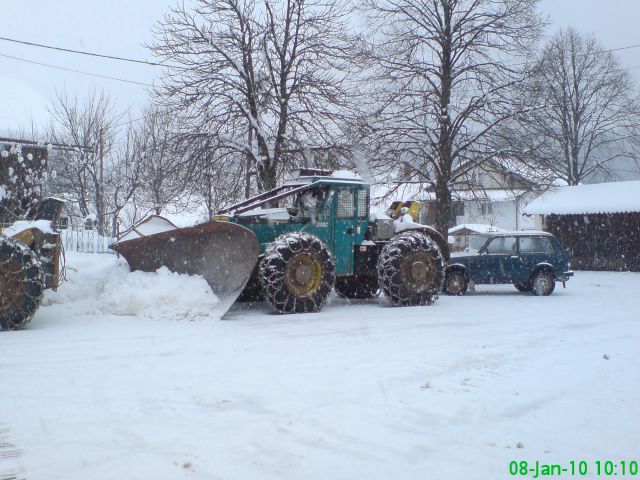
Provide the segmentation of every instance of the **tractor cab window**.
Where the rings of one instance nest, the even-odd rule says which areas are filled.
[[[358,218],[363,219],[368,218],[368,210],[367,191],[364,189],[360,189],[356,191],[357,204],[358,212]]]
[[[336,212],[337,218],[353,218],[355,214],[354,192],[350,189],[340,189],[338,192],[336,205],[337,207]]]
[[[295,207],[297,207],[297,216],[306,219],[317,219],[320,212],[321,212],[326,201],[328,192],[326,188],[315,188],[317,189],[308,190],[299,194],[296,200]]]

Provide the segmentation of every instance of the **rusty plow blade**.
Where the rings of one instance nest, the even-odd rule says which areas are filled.
[[[202,276],[208,283],[220,302],[220,311],[226,312],[239,296],[250,276],[259,256],[259,244],[253,232],[237,224],[221,221],[212,221],[192,227],[177,228],[136,238],[119,240],[108,247],[125,257],[132,271],[154,272],[163,266],[174,272]]]

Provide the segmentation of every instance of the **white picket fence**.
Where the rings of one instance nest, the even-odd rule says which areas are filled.
[[[101,253],[116,254],[107,247],[117,239],[111,236],[100,235],[96,227],[69,223],[55,226],[55,230],[60,232],[63,246],[66,251],[70,252],[93,253]],[[0,228],[10,227],[11,223],[0,222]]]
[[[61,233],[63,246],[66,251],[86,253],[106,253],[113,254],[116,253],[107,247],[115,241],[115,237],[100,235],[95,228],[91,228],[81,225],[65,225],[56,229]]]

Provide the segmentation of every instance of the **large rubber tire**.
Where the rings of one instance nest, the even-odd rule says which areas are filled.
[[[555,288],[555,281],[553,273],[547,270],[540,270],[533,275],[530,282],[531,287],[531,291],[534,295],[539,296],[547,296],[552,294]]]
[[[0,237],[0,330],[15,330],[24,328],[36,312],[42,300],[45,283],[42,265],[36,254],[18,240]]]
[[[351,299],[369,299],[377,297],[379,295],[380,289],[378,279],[374,277],[353,275],[354,276],[337,277],[335,283],[334,288],[337,294],[341,297]]]
[[[266,251],[263,259],[260,264],[260,281],[265,299],[275,310],[281,313],[299,313],[320,311],[334,285],[335,279],[335,268],[331,255],[322,241],[313,235],[306,233],[288,233],[280,236]]]
[[[434,240],[420,232],[404,232],[391,240],[382,250],[378,261],[377,268],[380,284],[385,295],[393,305],[400,306],[431,305],[437,298],[445,277],[445,263],[441,249]]]
[[[469,280],[465,271],[459,268],[453,268],[448,270],[447,270],[443,286],[443,291],[446,295],[457,296],[464,295],[468,289]]]

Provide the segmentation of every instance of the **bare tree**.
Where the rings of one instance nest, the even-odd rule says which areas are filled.
[[[100,232],[105,231],[105,226],[109,224],[108,217],[109,204],[106,179],[112,160],[111,156],[116,140],[116,126],[120,117],[116,112],[110,99],[103,93],[94,92],[81,100],[76,97],[70,97],[65,93],[59,93],[51,111],[54,121],[51,133],[52,142],[68,146],[56,156],[57,163],[55,167],[58,173],[58,188],[71,196],[83,216],[95,215]]]
[[[559,31],[546,45],[534,65],[529,79],[517,93],[519,99],[537,107],[524,115],[520,115],[505,133],[515,152],[521,152],[524,161],[550,169],[556,178],[564,179],[569,185],[576,185],[593,175],[611,176],[612,162],[623,159],[637,159],[640,142],[640,98],[629,74],[623,69],[613,53],[604,49],[592,35],[583,35],[572,29]]]
[[[179,142],[178,129],[175,115],[154,106],[145,109],[142,121],[134,130],[132,134],[133,149],[136,153],[140,171],[139,182],[140,189],[138,197],[143,203],[159,215],[166,206],[177,201],[188,192],[192,169],[192,165],[188,162],[184,147]]]
[[[435,223],[437,229],[446,234],[450,225],[452,192],[458,182],[463,181],[472,169],[497,153],[491,146],[490,134],[514,114],[513,106],[506,97],[506,91],[522,78],[516,65],[538,36],[543,23],[535,11],[537,0],[365,0],[372,28],[366,53],[373,71],[370,95],[378,101],[363,123],[372,157],[372,170],[394,180],[423,182],[435,189],[437,204]]]
[[[143,164],[136,134],[138,130],[133,122],[129,122],[124,141],[118,142],[108,171],[107,188],[109,194],[107,198],[109,205],[108,213],[112,221],[112,236],[117,236],[120,232],[120,223],[124,221],[125,227],[129,227],[141,219],[138,202],[135,195],[141,191],[143,172]]]
[[[332,143],[349,98],[347,61],[352,51],[348,21],[351,6],[347,0],[288,0],[259,3],[253,0],[198,0],[193,11],[183,5],[173,8],[156,29],[156,42],[150,47],[155,54],[172,65],[157,93],[160,100],[173,112],[181,114],[184,129],[196,144],[209,143],[215,150],[212,160],[238,164],[234,171],[241,172],[245,179],[245,194],[249,194],[252,174],[258,191],[274,188],[285,161],[291,159],[292,148],[302,152],[303,146]]]

